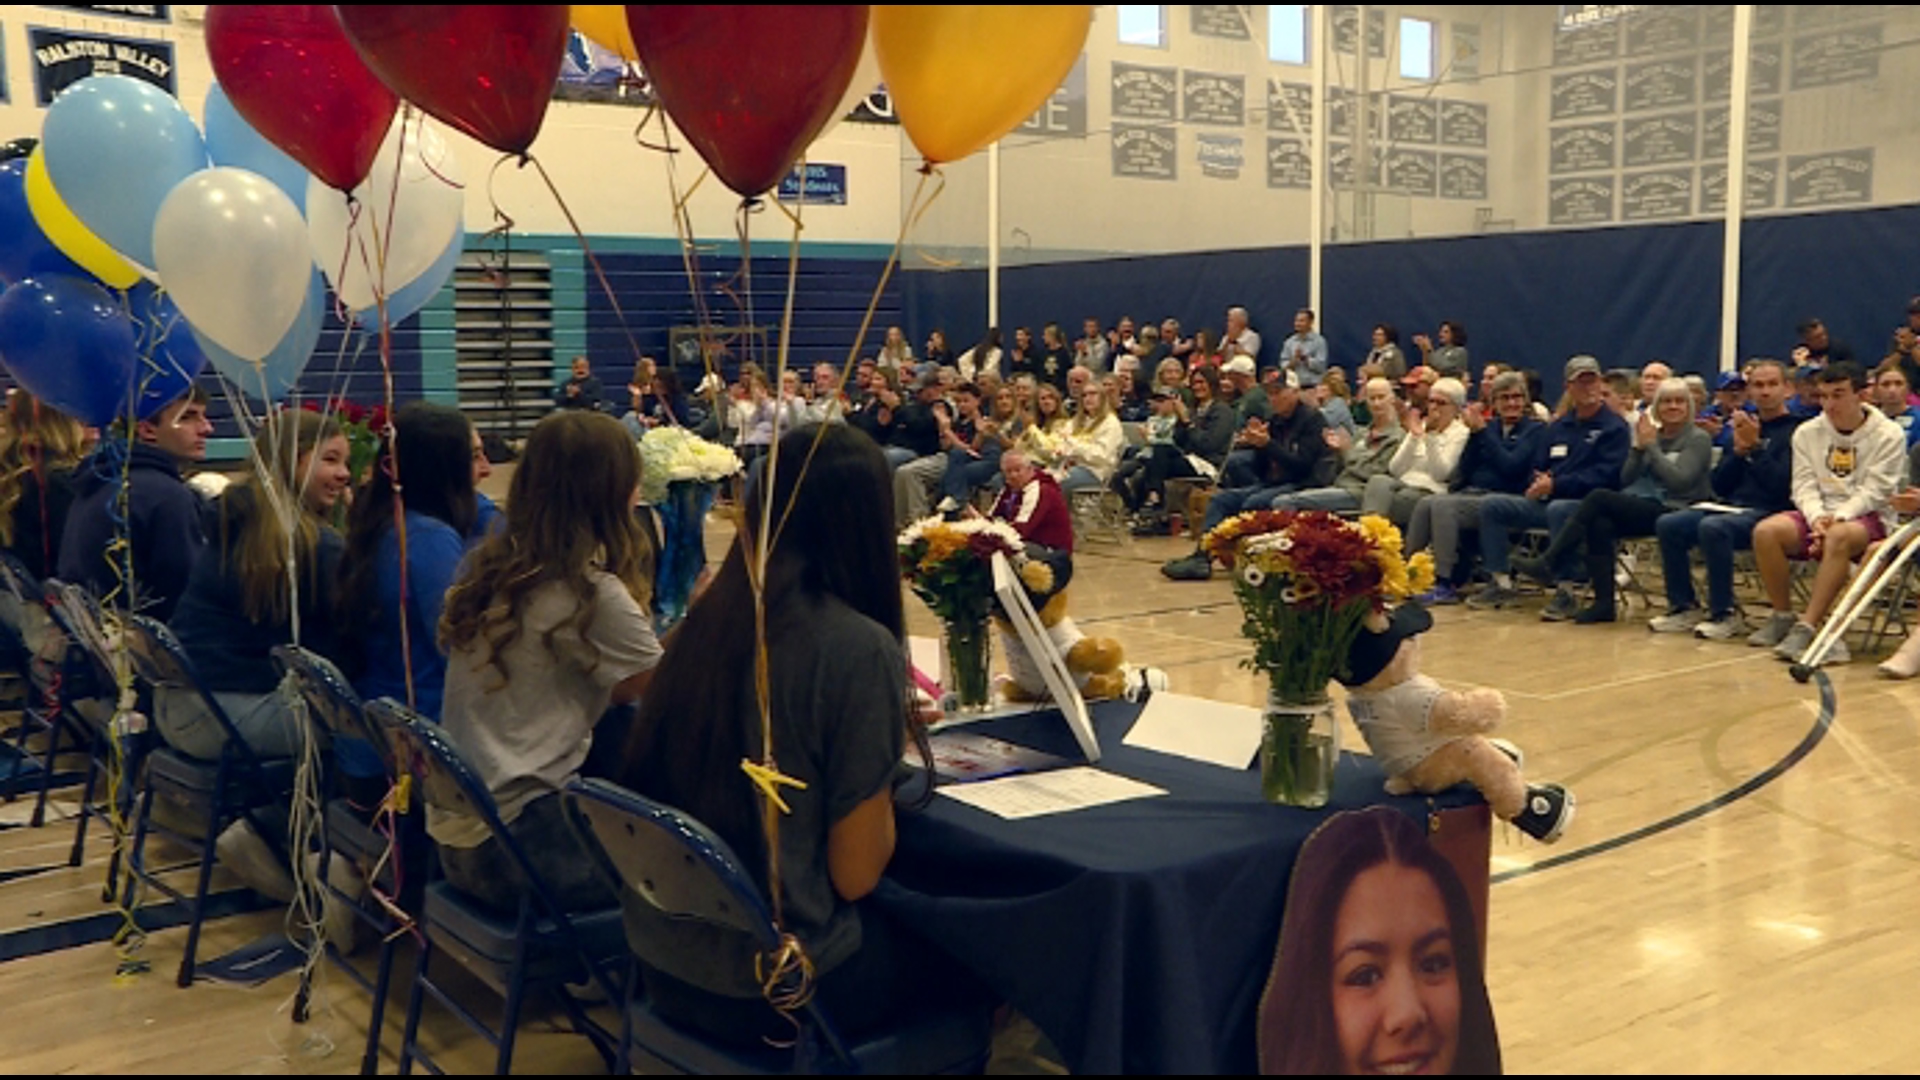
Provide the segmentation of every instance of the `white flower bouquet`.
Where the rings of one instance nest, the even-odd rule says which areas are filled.
[[[686,481],[712,484],[738,473],[743,465],[733,450],[702,439],[683,428],[666,426],[650,429],[639,442],[643,461],[642,496],[646,502],[657,505],[665,499],[670,483]]]

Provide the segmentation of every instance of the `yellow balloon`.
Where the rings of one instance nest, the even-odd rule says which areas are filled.
[[[1084,46],[1092,21],[1092,5],[877,5],[872,8],[872,36],[878,60],[899,121],[928,162],[941,163],[961,159],[1013,130],[1039,108],[1067,76]]]
[[[636,61],[638,56],[623,5],[571,5],[571,25],[601,48],[617,54],[629,62]]]
[[[141,279],[141,275],[135,266],[85,227],[64,203],[55,190],[44,163],[44,147],[37,147],[30,156],[25,177],[25,188],[30,212],[35,222],[53,245],[74,262],[113,288],[125,289]]]

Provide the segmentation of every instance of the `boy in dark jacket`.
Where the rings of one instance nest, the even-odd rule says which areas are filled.
[[[121,608],[166,621],[187,584],[192,567],[207,544],[203,499],[182,481],[181,467],[204,459],[212,426],[207,417],[205,394],[197,387],[147,420],[136,422],[132,442],[111,434],[75,472],[76,495],[61,540],[57,573],[62,580],[83,585]],[[125,514],[132,582],[123,582],[111,559],[121,485],[123,453],[128,488]]]
[[[1735,511],[1680,510],[1662,515],[1656,523],[1669,611],[1650,622],[1654,632],[1692,632],[1703,639],[1724,640],[1748,633],[1748,627],[1733,594],[1733,553],[1750,548],[1755,525],[1772,514],[1791,508],[1792,436],[1805,418],[1788,409],[1787,396],[1791,390],[1785,366],[1774,359],[1755,363],[1748,375],[1747,390],[1757,412],[1735,411],[1727,426],[1733,439],[1710,478],[1717,502]],[[1689,550],[1699,545],[1708,571],[1708,606],[1700,609],[1690,574]]]
[[[1563,368],[1570,407],[1564,415],[1548,424],[1530,483],[1520,495],[1489,495],[1480,508],[1480,545],[1485,568],[1493,577],[1493,584],[1474,596],[1468,605],[1477,609],[1505,607],[1519,598],[1508,573],[1512,531],[1543,528],[1556,535],[1589,491],[1619,488],[1632,437],[1626,421],[1605,405],[1603,376],[1594,357],[1582,355],[1571,358]],[[1571,616],[1578,607],[1570,589],[1557,589],[1546,616]],[[1554,568],[1557,581],[1572,581],[1584,573],[1577,555]]]

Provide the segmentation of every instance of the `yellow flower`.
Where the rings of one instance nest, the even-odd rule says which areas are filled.
[[[1414,554],[1410,562],[1411,580],[1410,588],[1413,594],[1424,593],[1432,589],[1435,579],[1435,569],[1432,553],[1425,551]]]
[[[1380,515],[1363,515],[1359,520],[1359,528],[1363,535],[1381,550],[1398,555],[1402,550],[1402,538],[1399,530],[1387,519]]]
[[[927,550],[920,561],[919,566],[922,572],[929,573],[958,552],[966,548],[967,542],[965,536],[950,528],[936,528],[927,530],[923,538],[927,543]]]

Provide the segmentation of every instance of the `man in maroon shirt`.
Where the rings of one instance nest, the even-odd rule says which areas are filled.
[[[1005,485],[992,511],[992,517],[1009,523],[1031,547],[1036,545],[1051,552],[1071,553],[1073,546],[1073,532],[1070,514],[1064,497],[1056,481],[1044,471],[1035,469],[1022,452],[1009,451],[1002,455],[1001,464]]]

